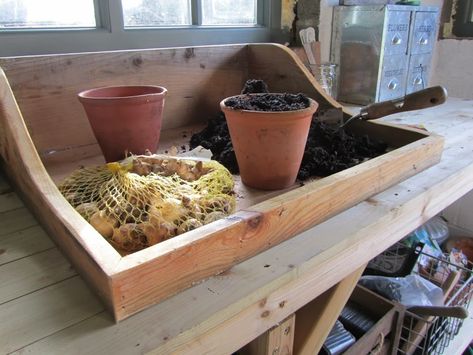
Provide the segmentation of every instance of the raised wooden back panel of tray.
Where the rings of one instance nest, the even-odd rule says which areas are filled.
[[[233,215],[135,253],[122,257],[70,206],[57,189],[55,183],[78,167],[101,164],[104,160],[76,94],[84,89],[112,85],[148,84],[165,86],[169,92],[165,104],[161,150],[186,144],[192,132],[200,128],[219,111],[219,103],[223,98],[238,94],[248,78],[263,79],[273,92],[302,92],[319,102],[321,110],[343,110],[342,106],[324,94],[313,78],[293,53],[283,46],[271,44],[245,44],[205,47],[139,50],[7,58],[0,58],[0,152],[5,170],[34,213],[81,274],[99,295],[118,321],[191,286],[195,282],[228,269],[233,265],[297,234],[343,210],[437,162],[440,158],[443,144],[442,138],[416,129],[375,122],[356,122],[351,129],[386,141],[393,149],[384,155],[323,179],[311,181],[284,191],[266,192],[247,189],[236,181],[244,196],[239,202],[239,210]]]

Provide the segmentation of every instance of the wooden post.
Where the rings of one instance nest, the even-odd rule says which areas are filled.
[[[330,331],[351,294],[359,279],[366,265],[364,265],[325,292],[314,300],[303,307],[296,312],[297,316],[295,339],[294,340],[294,353],[303,355],[308,354],[312,355],[318,353]]]
[[[295,325],[295,314],[292,314],[279,324],[270,329],[259,337],[246,346],[242,352],[246,355],[289,355],[293,354],[294,331]]]

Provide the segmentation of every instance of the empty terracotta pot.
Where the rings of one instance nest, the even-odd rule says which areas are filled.
[[[153,152],[157,151],[160,135],[164,100],[167,90],[162,86],[116,86],[97,88],[84,91],[78,94],[79,100],[83,105],[93,131],[105,158],[107,162],[116,161],[125,158],[126,152],[137,154],[144,154],[146,150]]]
[[[310,106],[304,109],[291,111],[270,112],[262,111],[238,110],[225,106],[226,98],[219,104],[225,115],[240,171],[241,178],[244,184],[251,187],[266,190],[273,190],[286,188],[294,184],[300,167],[312,118],[319,104],[310,98]]]

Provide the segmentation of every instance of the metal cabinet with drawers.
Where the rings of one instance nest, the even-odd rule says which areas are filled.
[[[363,105],[375,102],[397,98],[409,93],[419,90],[427,86],[433,51],[436,38],[439,9],[435,7],[396,5],[368,5],[366,6],[338,6],[334,8],[330,57],[331,62],[337,64],[337,99],[341,101]]]

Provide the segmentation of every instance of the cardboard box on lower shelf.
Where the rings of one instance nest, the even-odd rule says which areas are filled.
[[[349,348],[344,354],[367,354],[373,351],[378,354],[391,354],[399,346],[399,335],[401,327],[402,317],[402,308],[394,303],[359,285],[357,285],[347,305],[354,308],[358,311],[356,316],[345,316],[346,308],[342,312],[341,319],[346,328],[353,333],[357,338],[356,343]],[[372,320],[372,327],[366,332],[364,332],[364,325],[368,325],[368,320],[362,320],[362,318],[367,318]]]

